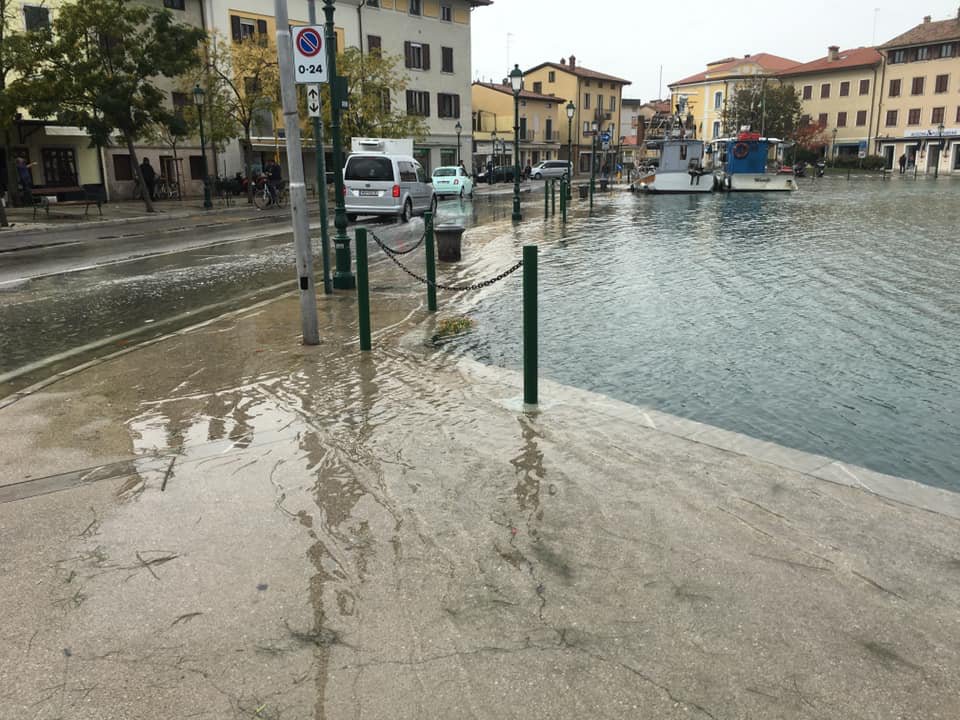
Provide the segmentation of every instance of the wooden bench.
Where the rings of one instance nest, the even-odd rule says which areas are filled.
[[[104,201],[103,187],[97,183],[79,186],[45,187],[32,188],[33,217],[35,221],[38,209],[43,209],[49,218],[51,207],[74,206],[84,205],[85,210],[84,215],[87,216],[91,205],[96,205],[99,215],[102,216],[102,205]],[[50,197],[56,197],[56,202],[50,202]]]

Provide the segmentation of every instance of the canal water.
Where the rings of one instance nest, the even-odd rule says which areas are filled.
[[[804,182],[800,192],[785,195],[635,196],[625,193],[600,197],[593,218],[578,208],[564,230],[558,219],[542,220],[542,206],[530,201],[525,222],[510,238],[517,256],[522,242],[540,242],[540,353],[542,374],[556,380],[763,439],[938,486],[960,491],[960,253],[957,225],[960,183],[952,179],[827,178]],[[480,297],[470,309],[477,330],[462,341],[459,349],[486,363],[519,369],[521,360],[520,282],[510,282]],[[504,221],[482,232],[514,233]]]

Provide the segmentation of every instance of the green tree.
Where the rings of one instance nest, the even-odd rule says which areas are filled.
[[[19,23],[17,15],[21,5],[13,0],[0,0],[0,140],[5,161],[5,176],[1,184],[9,190],[7,196],[12,202],[16,201],[17,176],[11,151],[12,146],[10,133],[18,107],[12,93],[8,92],[8,86],[13,78],[13,74],[17,59],[23,50],[24,34],[18,30]],[[8,227],[8,222],[5,209],[0,201],[0,227]]]
[[[165,104],[165,93],[151,81],[159,77],[174,78],[198,63],[197,48],[203,37],[202,30],[176,23],[169,11],[151,8],[121,0],[85,0],[61,6],[51,28],[30,34],[30,51],[19,57],[21,77],[15,81],[19,96],[35,117],[57,117],[62,124],[85,128],[96,143],[108,145],[113,134],[119,134],[129,151],[136,180],[142,183],[134,143],[155,125],[166,121],[171,115]],[[143,193],[146,211],[155,211],[148,193]]]
[[[750,126],[754,132],[762,132],[769,137],[792,138],[800,126],[801,110],[801,99],[792,85],[782,85],[777,81],[764,78],[756,78],[745,82],[737,87],[733,96],[727,103],[723,113],[723,121],[726,134],[735,134],[742,126]]]

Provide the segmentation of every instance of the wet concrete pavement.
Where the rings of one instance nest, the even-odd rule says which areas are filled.
[[[520,414],[518,376],[457,359],[424,344],[434,327],[403,274],[384,265],[376,274],[375,351],[363,357],[357,350],[355,303],[345,294],[319,299],[323,344],[312,349],[298,345],[298,302],[290,296],[230,315],[70,374],[0,407],[0,576],[3,580],[0,690],[5,716],[47,718],[639,718],[955,718],[960,712],[960,545],[954,495],[905,483],[900,502],[698,441],[705,427],[544,381],[542,413]]]

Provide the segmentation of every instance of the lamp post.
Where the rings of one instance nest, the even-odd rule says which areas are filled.
[[[569,166],[567,190],[568,199],[572,199],[572,191],[571,187],[574,168],[572,153],[572,123],[576,110],[576,106],[571,100],[566,106],[566,112],[568,119],[568,158]]]
[[[832,136],[831,157],[836,159],[837,151],[836,144],[836,140],[838,132],[838,128],[835,127],[832,132]]]
[[[346,233],[347,222],[344,199],[343,156],[341,129],[341,119],[342,103],[346,103],[345,80],[337,76],[336,65],[337,50],[334,23],[334,0],[324,0],[326,57],[330,87],[331,101],[331,128],[333,140],[333,171],[335,183],[335,222],[336,234],[334,239],[335,255],[335,270],[333,276],[333,285],[335,289],[355,289],[357,280],[351,271],[351,256],[349,246],[349,238]]]
[[[938,126],[938,150],[935,168],[935,179],[938,179],[939,167],[944,146],[943,135],[944,129],[945,127],[942,120]]]
[[[455,129],[457,137],[457,164],[459,165],[461,162],[461,141],[462,125],[459,119],[455,125]]]
[[[497,147],[497,133],[495,129],[490,133],[491,143],[492,166],[489,173],[488,182],[491,186],[494,182],[494,172],[499,163],[498,164]]]
[[[514,68],[509,75],[514,98],[514,187],[512,221],[519,222],[522,218],[520,207],[520,199],[519,195],[520,181],[519,146],[519,98],[523,85],[523,74],[516,63]]]
[[[212,205],[207,166],[207,161],[205,149],[205,140],[203,124],[203,110],[205,91],[197,84],[193,91],[194,99],[197,110],[201,148],[203,183],[203,195],[204,193],[203,205],[204,209],[211,209]]]
[[[592,133],[591,140],[591,164],[590,187],[590,206],[591,212],[593,207],[595,188],[596,162],[595,160],[596,148],[596,138],[598,130],[598,124],[595,119],[591,124]]]

